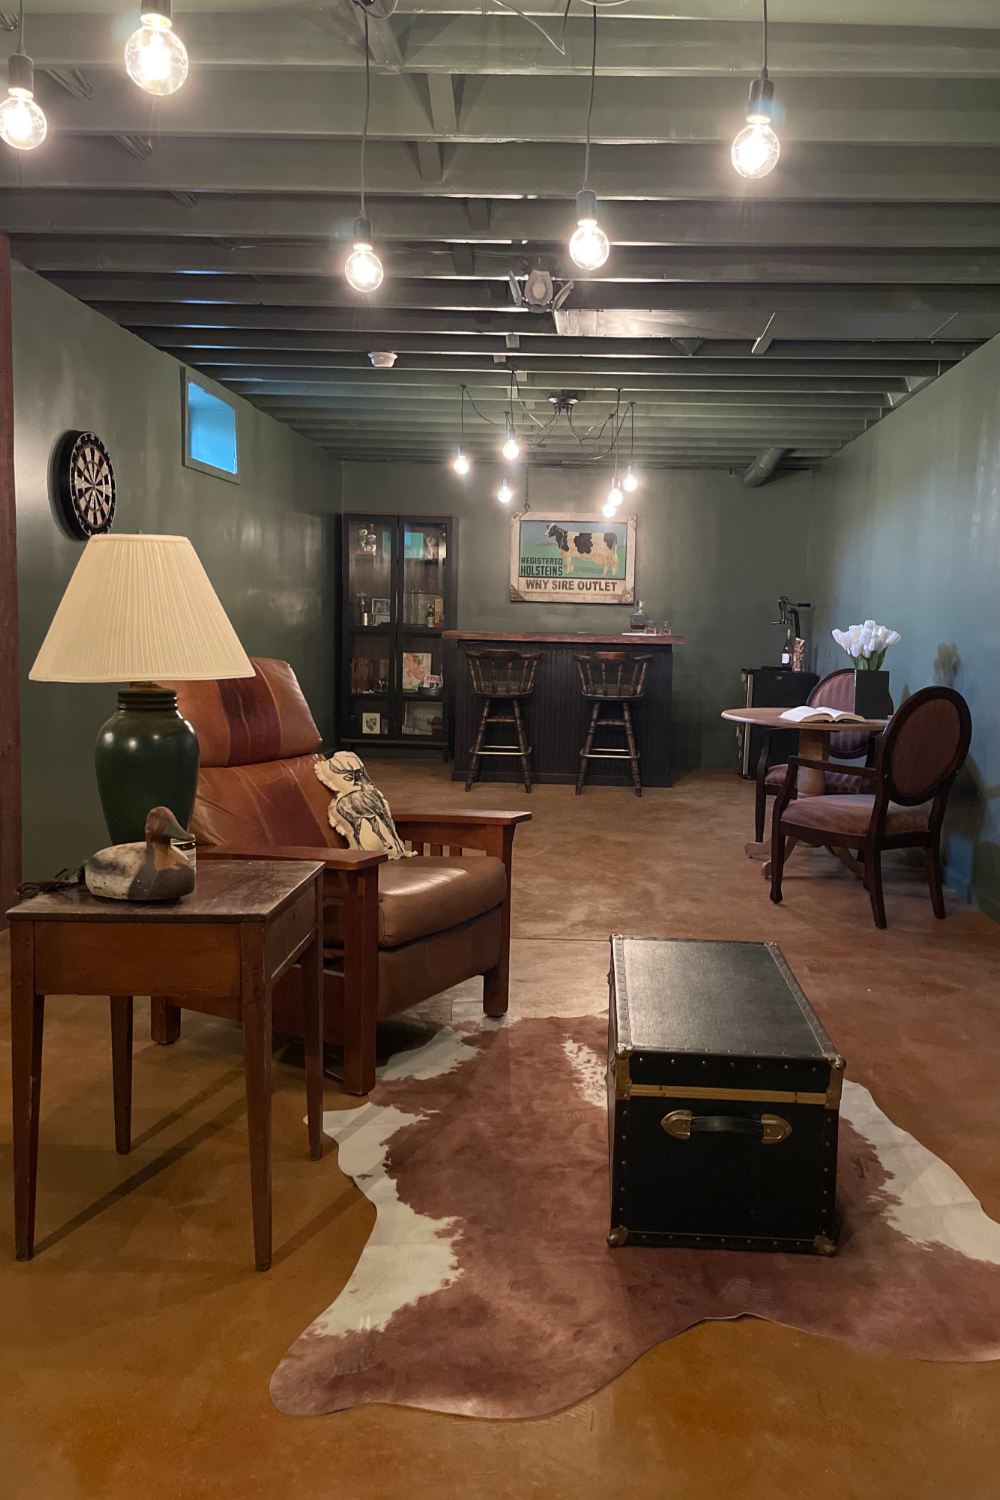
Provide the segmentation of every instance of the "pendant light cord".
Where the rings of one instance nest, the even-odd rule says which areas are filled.
[[[24,0],[20,0],[19,13],[19,23],[18,44],[17,51],[22,54],[24,53]]]
[[[592,6],[593,27],[592,56],[589,99],[586,123],[586,135],[585,164],[583,186],[585,190],[589,187],[589,174],[591,139],[591,125],[595,91],[597,44],[597,6]]]
[[[363,129],[360,154],[360,207],[361,217],[365,217],[365,151],[368,131],[370,110],[370,60],[369,37],[369,18],[367,9],[362,6],[364,21],[365,68],[365,108]]]
[[[631,402],[629,407],[631,428],[630,439],[630,450],[629,469],[631,470],[632,464],[634,457],[634,409],[635,403]]]
[[[768,59],[768,27],[767,0],[763,0],[763,56],[762,75],[767,77]]]
[[[461,403],[460,412],[461,434],[461,445],[464,450],[464,404],[466,393],[466,385],[461,386]]]

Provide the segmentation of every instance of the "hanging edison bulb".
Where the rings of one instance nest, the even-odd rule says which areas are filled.
[[[383,281],[384,271],[380,260],[372,248],[372,236],[370,220],[366,217],[358,217],[354,223],[354,248],[345,265],[345,274],[349,283],[355,290],[365,293],[376,291]]]
[[[497,495],[498,500],[503,504],[509,504],[513,497],[513,492],[506,476],[504,476]]]
[[[577,194],[578,227],[569,241],[569,253],[575,264],[581,269],[591,271],[600,268],[608,259],[610,246],[607,236],[600,228],[597,221],[596,195],[587,188]]]
[[[124,57],[128,76],[143,90],[155,96],[170,96],[180,88],[188,77],[189,61],[186,45],[172,28],[171,0],[143,0],[140,16],[141,24],[126,41]]]
[[[47,121],[44,112],[34,100],[34,77],[32,60],[21,52],[14,52],[8,59],[8,94],[0,105],[0,136],[6,144],[19,150],[34,150],[45,140],[47,133]]]
[[[773,84],[764,71],[751,85],[747,113],[747,125],[735,138],[731,152],[733,167],[744,178],[759,179],[772,171],[780,157],[780,143],[770,123],[773,112]]]
[[[462,477],[469,475],[471,465],[469,459],[464,453],[461,447],[459,447],[452,465],[455,473]]]
[[[632,493],[636,491],[638,487],[638,479],[633,473],[630,465],[627,472],[623,480],[623,489],[627,492]]]
[[[516,460],[520,452],[520,447],[512,430],[508,424],[507,439],[503,446],[502,452],[504,457],[511,461]]]

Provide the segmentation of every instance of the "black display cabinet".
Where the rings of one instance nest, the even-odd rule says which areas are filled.
[[[340,659],[338,744],[363,751],[365,746],[435,747],[447,754],[449,685],[446,681],[442,632],[455,624],[455,524],[452,517],[427,517],[350,513],[340,519]]]

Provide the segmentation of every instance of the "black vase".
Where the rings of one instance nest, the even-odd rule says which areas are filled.
[[[189,827],[197,786],[200,755],[196,732],[177,710],[177,693],[154,684],[135,684],[118,692],[118,709],[99,731],[95,755],[96,776],[104,814],[113,845],[144,840],[146,815],[155,806],[167,806],[184,829]]]
[[[855,672],[854,712],[868,719],[882,719],[891,717],[893,710],[889,690],[889,671],[860,670]]]

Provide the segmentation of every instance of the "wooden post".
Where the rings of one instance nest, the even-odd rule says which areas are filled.
[[[0,641],[4,642],[0,657],[0,926],[5,925],[3,914],[14,903],[21,878],[21,778],[16,515],[14,475],[14,423],[11,316],[11,271],[9,238],[0,234]]]

